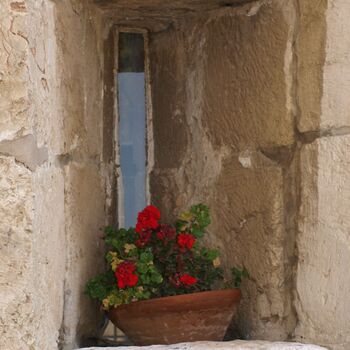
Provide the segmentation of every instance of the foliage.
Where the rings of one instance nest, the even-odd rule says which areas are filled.
[[[249,278],[249,274],[246,268],[240,269],[234,267],[231,269],[232,275],[233,284],[235,288],[239,288],[243,279],[245,278]]]
[[[211,290],[215,286],[223,284],[223,271],[220,265],[219,252],[213,249],[209,249],[200,245],[199,241],[204,235],[206,227],[211,223],[208,207],[202,204],[191,206],[190,210],[180,215],[174,226],[167,224],[160,223],[160,212],[155,206],[149,206],[139,213],[136,228],[124,229],[115,229],[109,226],[105,230],[105,241],[109,249],[106,258],[108,268],[107,272],[91,279],[86,286],[86,294],[102,303],[103,308],[107,309],[139,300]],[[247,270],[232,268],[233,285],[239,288],[242,278],[249,276]]]

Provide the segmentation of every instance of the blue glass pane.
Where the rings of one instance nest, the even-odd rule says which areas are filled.
[[[146,117],[145,84],[145,73],[118,73],[119,113],[119,134],[121,171],[123,180],[124,198],[124,211],[125,217],[123,226],[127,228],[135,225],[138,212],[142,210],[146,205]]]

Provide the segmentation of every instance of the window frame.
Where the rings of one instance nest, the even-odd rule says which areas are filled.
[[[120,160],[119,127],[120,118],[119,111],[118,71],[119,63],[119,37],[120,33],[133,33],[142,34],[144,39],[144,51],[145,55],[144,60],[145,86],[145,100],[146,104],[145,108],[146,118],[146,184],[146,203],[150,205],[151,201],[150,180],[151,173],[154,167],[154,150],[153,127],[153,113],[152,100],[151,79],[150,68],[149,45],[149,34],[147,30],[138,28],[116,26],[114,32],[115,41],[114,52],[114,67],[113,71],[114,81],[114,130],[113,134],[114,152],[114,159],[117,182],[116,180],[117,212],[117,220],[119,228],[124,226],[124,193],[121,173]]]

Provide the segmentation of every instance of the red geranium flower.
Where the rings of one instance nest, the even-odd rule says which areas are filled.
[[[192,234],[184,233],[180,233],[177,238],[177,242],[181,249],[186,249],[184,248],[190,249],[192,248],[194,244],[196,239],[195,238]]]
[[[185,274],[180,277],[180,282],[185,285],[190,286],[198,282],[197,278],[194,277],[189,275],[190,274]]]
[[[134,273],[136,269],[136,267],[134,263],[127,261],[125,261],[120,264],[117,267],[116,272],[115,270],[115,275],[117,279],[118,286],[121,290],[122,289],[126,287],[132,287],[136,285],[138,281],[138,276]]]
[[[161,224],[158,232],[157,233],[157,238],[161,240],[171,240],[175,238],[176,234],[176,230],[170,225],[165,224]]]
[[[155,206],[149,205],[142,211],[138,214],[137,222],[135,231],[139,233],[145,230],[152,229],[156,229],[159,225],[158,222],[160,218],[160,211]]]
[[[135,242],[136,246],[140,248],[145,246],[150,241],[152,234],[152,232],[150,231],[141,231],[139,234],[139,239]]]

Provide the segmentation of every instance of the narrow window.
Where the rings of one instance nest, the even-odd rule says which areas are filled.
[[[145,207],[147,200],[147,121],[147,108],[145,64],[145,44],[144,35],[140,33],[119,32],[118,49],[118,71],[117,80],[119,125],[118,129],[119,137],[119,152],[121,172],[121,182],[119,188],[119,223],[121,227],[130,227],[135,225],[137,213]]]

